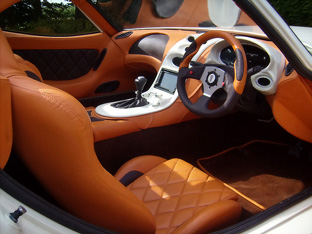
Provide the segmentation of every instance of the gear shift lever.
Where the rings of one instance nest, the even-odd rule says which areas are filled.
[[[135,85],[137,90],[136,91],[136,97],[134,101],[134,102],[129,105],[130,109],[132,107],[137,107],[147,105],[148,103],[146,99],[142,97],[142,92],[145,85],[147,81],[147,80],[144,76],[140,76],[135,79]]]
[[[147,80],[144,76],[140,76],[136,78],[135,81],[135,85],[137,90],[136,91],[136,100],[141,100],[142,98],[142,92],[145,85],[147,81]]]
[[[144,76],[140,76],[135,79],[136,93],[136,97],[129,100],[123,101],[116,103],[112,104],[113,107],[120,108],[128,108],[144,106],[148,104],[148,101],[144,98],[142,97],[142,93],[147,80]]]

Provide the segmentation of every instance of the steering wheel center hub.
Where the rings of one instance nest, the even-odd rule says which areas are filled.
[[[217,73],[213,71],[214,72],[209,72],[207,77],[206,82],[209,86],[209,87],[217,85],[218,81],[219,75],[215,74]]]

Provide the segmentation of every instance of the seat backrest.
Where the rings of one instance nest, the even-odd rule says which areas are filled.
[[[28,78],[24,71],[20,70],[12,51],[6,39],[0,29],[0,75],[8,78],[11,84],[12,96],[13,134],[13,148],[32,172],[61,206],[71,213],[87,221],[111,230],[124,233],[155,233],[155,219],[143,203],[100,165],[94,150],[93,132],[90,120],[85,109],[75,98],[61,90]]]

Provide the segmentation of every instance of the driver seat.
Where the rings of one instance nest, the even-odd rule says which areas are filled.
[[[228,188],[220,181],[194,167],[181,159],[172,159],[168,160],[155,156],[140,156],[129,161],[120,168],[114,176],[105,170],[99,162],[94,149],[94,138],[91,123],[85,108],[73,97],[63,91],[40,82],[29,78],[19,66],[6,39],[0,29],[0,76],[8,78],[11,85],[12,101],[13,135],[13,148],[30,170],[45,188],[55,199],[62,208],[82,219],[104,228],[121,233],[204,233],[220,229],[234,223],[240,218],[241,206],[236,202],[238,195]]]

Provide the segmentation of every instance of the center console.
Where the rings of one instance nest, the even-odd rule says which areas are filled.
[[[146,99],[146,104],[141,106],[126,108],[120,108],[116,107],[120,101],[117,102],[107,103],[97,106],[95,110],[98,115],[109,117],[131,117],[148,114],[160,111],[165,109],[169,107],[174,103],[178,96],[176,88],[177,86],[177,71],[162,68],[158,74],[153,84],[149,90],[141,94],[142,98]],[[131,102],[131,99],[122,101],[126,103],[127,101]]]

